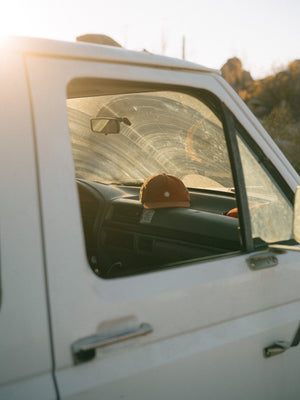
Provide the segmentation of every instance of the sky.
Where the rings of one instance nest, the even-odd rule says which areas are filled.
[[[154,53],[181,58],[183,38],[185,36],[185,59],[212,68],[220,69],[227,59],[235,56],[241,59],[244,69],[249,70],[255,79],[261,78],[285,68],[289,62],[300,58],[300,0],[151,0],[0,0],[0,35],[6,34],[41,37],[70,41],[75,41],[77,36],[88,33],[100,33],[110,36],[126,48],[139,51],[144,49]]]

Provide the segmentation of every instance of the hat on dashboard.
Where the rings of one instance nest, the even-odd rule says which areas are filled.
[[[190,196],[188,190],[185,186],[183,182],[176,176],[170,175],[164,173],[148,177],[142,186],[140,192],[140,200],[143,205],[146,209],[166,208],[177,207],[186,207],[186,208],[190,206]]]

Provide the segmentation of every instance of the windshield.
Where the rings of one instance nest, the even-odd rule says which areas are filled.
[[[75,98],[67,100],[69,124],[76,174],[88,180],[101,182],[107,184],[124,184],[141,185],[149,176],[161,173],[167,173],[177,176],[182,179],[186,186],[195,188],[216,189],[222,190],[233,186],[231,173],[222,124],[210,108],[201,101],[185,93],[169,91],[156,91],[158,92],[135,93]],[[120,120],[125,119],[131,124],[120,122],[120,132],[96,132],[91,130],[91,119],[113,118]]]

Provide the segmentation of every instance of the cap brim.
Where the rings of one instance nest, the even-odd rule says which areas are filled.
[[[150,203],[150,202],[143,203],[144,208],[149,209],[167,208],[180,207],[188,208],[190,207],[190,203],[186,201],[182,201],[184,202],[154,202]]]

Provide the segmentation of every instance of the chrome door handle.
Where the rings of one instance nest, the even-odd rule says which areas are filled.
[[[290,343],[283,341],[278,341],[271,345],[263,349],[263,354],[265,358],[269,358],[276,355],[280,354],[284,352],[290,348],[299,345],[300,341],[300,323],[299,325],[295,335],[293,339]]]
[[[291,347],[288,342],[280,341],[277,342],[276,342],[270,346],[264,348],[263,353],[265,358],[269,358],[273,356],[277,355],[284,352]]]
[[[146,323],[142,323],[136,328],[131,330],[125,329],[124,332],[119,332],[115,334],[107,334],[100,333],[93,335],[80,339],[73,343],[71,347],[74,361],[75,364],[77,364],[91,360],[95,357],[96,351],[97,348],[109,345],[115,343],[151,333],[153,330],[150,324]]]

